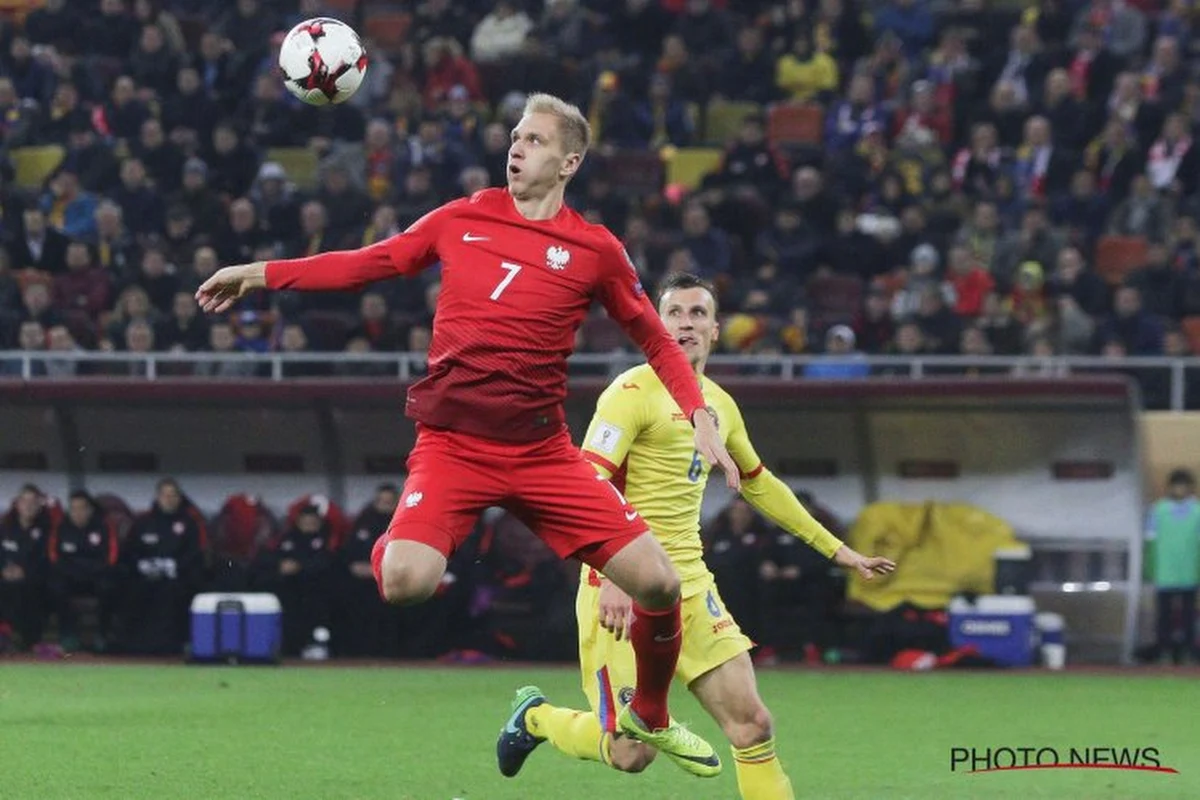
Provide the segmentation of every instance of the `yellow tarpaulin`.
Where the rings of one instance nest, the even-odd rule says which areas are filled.
[[[861,513],[850,532],[848,543],[859,552],[888,557],[897,562],[897,571],[889,577],[866,582],[854,574],[849,575],[848,598],[876,610],[885,611],[905,601],[926,608],[946,607],[953,595],[965,592],[989,594],[994,590],[996,550],[1022,547],[1008,524],[1000,518],[971,505],[929,502],[924,504],[879,503],[870,505]]]

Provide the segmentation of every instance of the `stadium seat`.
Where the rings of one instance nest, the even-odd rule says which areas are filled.
[[[300,321],[310,340],[310,348],[314,350],[339,351],[343,349],[352,324],[344,314],[336,312],[320,311],[306,311],[300,316]]]
[[[722,100],[709,101],[705,115],[703,133],[703,139],[707,144],[723,147],[737,136],[743,121],[748,114],[761,113],[761,107],[751,102],[734,102]]]
[[[316,153],[308,148],[300,147],[280,147],[268,149],[265,160],[279,163],[285,170],[289,180],[301,189],[310,189],[316,187],[319,167],[319,159]]]
[[[835,274],[829,276],[815,278],[809,282],[807,289],[811,318],[814,328],[823,329],[834,324],[851,324],[860,311],[864,292],[864,282],[856,276]]]
[[[773,145],[784,146],[817,145],[822,141],[823,111],[821,107],[813,104],[785,103],[772,106],[768,115],[768,138]]]
[[[1129,273],[1145,265],[1148,247],[1148,241],[1143,237],[1108,235],[1100,238],[1097,242],[1094,259],[1096,272],[1111,285],[1119,285]]]
[[[19,26],[23,26],[26,16],[32,11],[41,8],[44,4],[43,0],[0,0],[0,18],[15,23]]]
[[[1188,342],[1189,347],[1193,354],[1200,354],[1200,315],[1194,315],[1183,318],[1181,322],[1181,328]]]
[[[599,315],[586,318],[581,326],[581,331],[584,349],[589,352],[604,353],[628,348],[629,341],[621,328],[616,322],[606,315]]]
[[[301,509],[310,505],[316,506],[322,519],[328,526],[331,546],[335,549],[339,547],[349,533],[353,521],[340,507],[325,495],[317,494],[307,494],[298,498],[288,507],[285,518],[284,529],[289,528],[294,525]]]
[[[682,148],[674,152],[666,161],[666,180],[668,184],[682,186],[689,190],[698,188],[705,177],[719,169],[724,151],[714,148]]]
[[[63,322],[77,343],[82,347],[90,349],[95,347],[97,338],[97,330],[95,322],[87,312],[80,309],[68,309],[63,312]]]
[[[19,188],[40,190],[46,180],[61,164],[65,156],[65,149],[59,145],[46,145],[18,148],[11,153],[15,173],[15,183]]]
[[[135,514],[124,500],[115,494],[103,493],[95,496],[96,503],[102,511],[106,521],[115,529],[119,541],[123,544],[134,521]]]
[[[636,197],[657,193],[662,190],[665,174],[665,169],[662,159],[657,153],[643,150],[630,150],[618,152],[604,159],[601,167],[615,190],[627,196]]]
[[[228,498],[212,524],[211,541],[213,554],[219,561],[224,560],[245,566],[252,562],[261,548],[274,539],[278,530],[278,524],[268,508],[260,502],[258,498],[239,494]]]
[[[411,24],[411,17],[408,13],[396,12],[382,12],[368,15],[363,27],[364,36],[374,41],[377,47],[385,53],[392,54],[398,53],[406,42]]]

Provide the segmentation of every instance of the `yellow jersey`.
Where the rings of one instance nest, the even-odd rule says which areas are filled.
[[[610,479],[645,520],[679,571],[684,598],[706,589],[711,579],[704,561],[699,528],[704,489],[712,466],[694,448],[694,429],[650,366],[645,364],[633,368],[620,375],[603,391],[583,443],[583,454],[605,478]],[[809,515],[785,484],[766,470],[749,439],[741,412],[733,398],[711,378],[699,377],[705,402],[716,411],[719,433],[742,475],[742,494],[756,508],[830,558],[842,544]]]

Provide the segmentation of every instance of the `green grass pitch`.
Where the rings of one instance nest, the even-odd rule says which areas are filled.
[[[534,681],[561,705],[583,703],[576,673],[567,668],[306,667],[245,668],[22,663],[0,666],[0,796],[7,800],[97,798],[278,799],[537,800],[612,797],[618,800],[733,799],[738,796],[730,757],[722,742],[726,773],[711,782],[691,778],[661,758],[642,776],[621,775],[595,764],[572,761],[543,745],[515,780],[500,778],[494,763],[494,742],[514,687]],[[1200,685],[1195,674],[899,674],[848,670],[811,672],[779,670],[760,675],[762,693],[776,716],[780,753],[800,798],[886,800],[948,798],[1200,798]],[[1076,770],[968,775],[949,772],[951,746],[1155,746],[1180,775]],[[717,743],[720,734],[685,691],[676,692],[673,712]]]

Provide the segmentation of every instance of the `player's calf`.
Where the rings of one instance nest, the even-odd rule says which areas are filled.
[[[731,709],[731,713],[722,716],[719,721],[726,736],[732,747],[739,749],[749,748],[771,740],[773,736],[773,719],[768,709],[761,703],[761,702]]]
[[[382,598],[390,604],[407,605],[421,603],[434,595],[446,570],[446,558],[437,550],[420,542],[396,539],[390,539],[386,533],[377,540],[372,553],[372,569]]]

